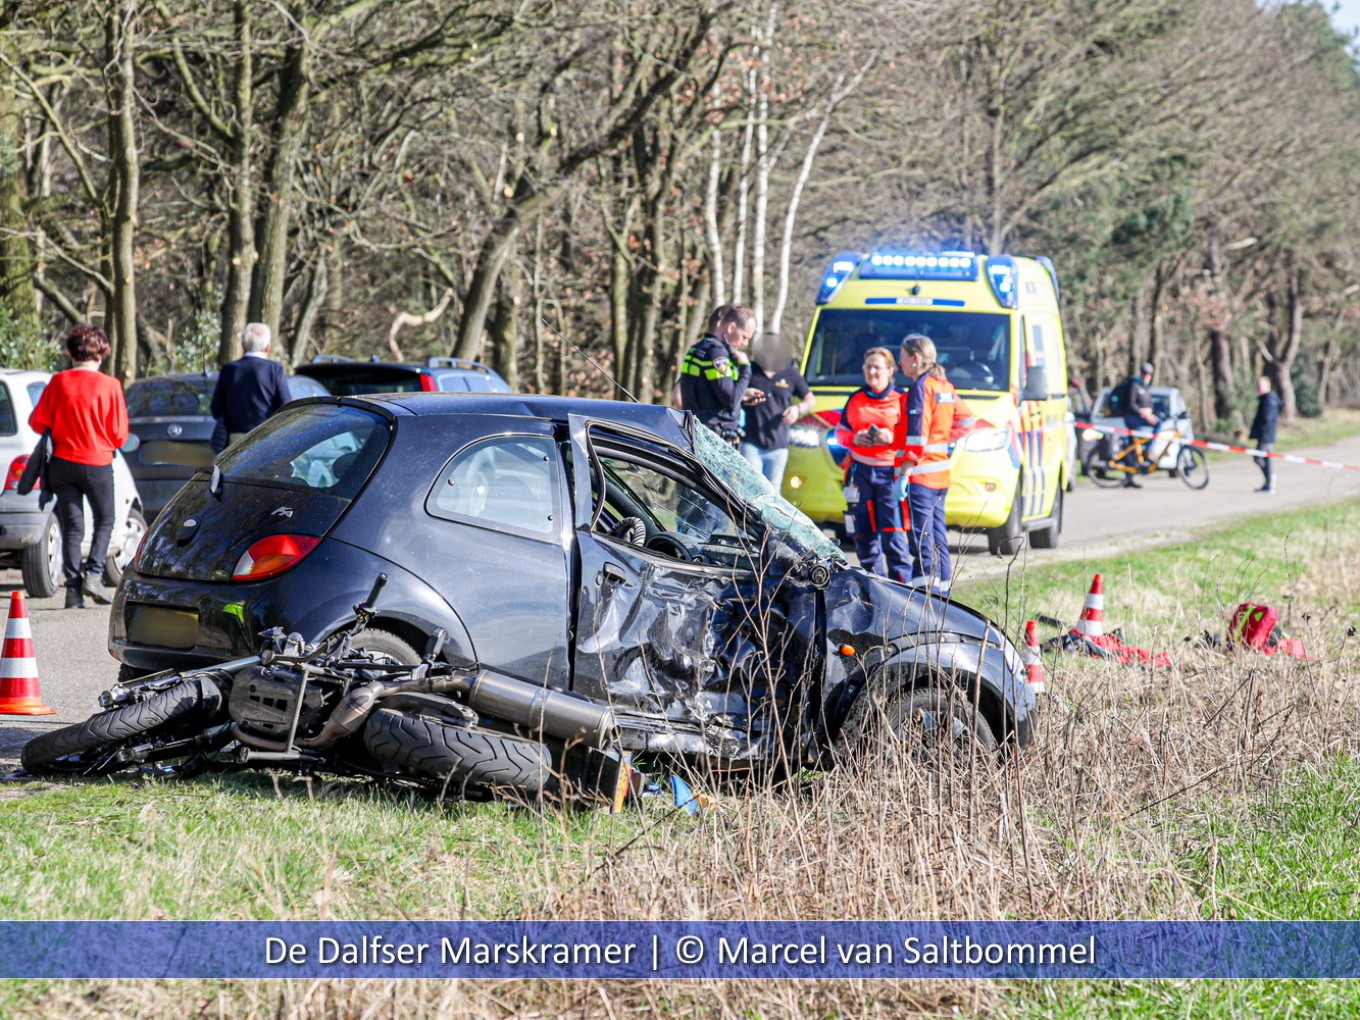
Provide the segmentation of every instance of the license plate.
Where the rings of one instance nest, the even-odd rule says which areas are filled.
[[[179,441],[151,441],[142,444],[139,448],[141,463],[149,465],[162,464],[193,467],[200,469],[211,468],[215,455],[209,444]]]
[[[196,611],[146,605],[134,605],[129,608],[128,637],[132,643],[152,645],[174,649],[191,649],[196,644],[198,628],[198,615]]]

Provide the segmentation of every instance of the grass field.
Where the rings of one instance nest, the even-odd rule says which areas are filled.
[[[1104,560],[1107,627],[1122,626],[1128,641],[1172,653],[1171,669],[1120,668],[1092,659],[1048,657],[1049,690],[1037,746],[991,775],[945,783],[913,770],[872,764],[803,777],[792,787],[740,791],[713,787],[717,807],[697,817],[678,813],[659,798],[619,817],[591,811],[532,812],[509,804],[455,804],[374,785],[255,774],[188,780],[138,778],[0,785],[7,867],[0,872],[0,914],[9,918],[274,918],[831,919],[855,918],[1350,919],[1360,911],[1360,876],[1351,847],[1358,811],[1356,621],[1360,598],[1360,506],[1345,505],[1249,521],[1187,543]],[[545,1016],[845,1017],[943,1013],[1013,1017],[1307,1016],[1360,1014],[1360,989],[1343,982],[612,982],[70,982],[0,985],[0,1016],[460,1017]],[[962,586],[957,595],[1005,620],[1012,635],[1035,611],[1075,619],[1091,581],[1088,565],[1058,564]],[[1208,650],[1185,639],[1223,630],[1234,605],[1248,599],[1276,605],[1312,654],[1308,662]]]

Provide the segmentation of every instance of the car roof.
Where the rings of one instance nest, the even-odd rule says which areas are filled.
[[[380,406],[395,414],[404,413],[421,416],[462,415],[473,414],[528,417],[565,422],[572,413],[616,424],[640,427],[687,449],[693,449],[689,432],[693,415],[662,405],[586,398],[524,394],[480,393],[412,392],[349,397],[311,398],[316,402],[325,402]]]
[[[137,385],[141,383],[169,380],[179,382],[197,381],[211,379],[216,379],[218,371],[199,371],[201,372],[167,373],[143,377],[135,381],[130,385]]]

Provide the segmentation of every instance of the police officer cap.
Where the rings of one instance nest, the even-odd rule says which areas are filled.
[[[1140,374],[1149,375],[1154,374],[1154,366],[1149,362],[1143,362],[1140,367]]]

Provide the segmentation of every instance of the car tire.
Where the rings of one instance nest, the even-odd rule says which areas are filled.
[[[115,588],[121,581],[125,567],[130,563],[147,531],[147,522],[142,512],[136,509],[129,509],[120,542],[117,535],[111,542],[105,565],[104,576],[105,584]]]
[[[37,543],[23,548],[20,555],[20,565],[24,587],[30,596],[36,598],[47,598],[56,594],[63,582],[63,558],[60,525],[54,513],[49,515]]]
[[[217,685],[206,677],[199,677],[154,694],[142,701],[119,706],[91,717],[84,722],[40,734],[23,746],[20,763],[33,775],[75,774],[96,775],[110,773],[128,766],[114,759],[115,752],[125,744],[142,741],[153,732],[220,710],[222,697]]]
[[[1024,535],[1022,524],[1022,488],[1023,478],[1017,480],[1017,484],[1010,512],[1005,522],[1000,526],[988,529],[987,534],[989,551],[992,555],[1009,556],[1016,554],[1023,545]]]
[[[928,768],[939,769],[946,763],[965,767],[975,763],[995,763],[999,748],[997,738],[985,720],[962,691],[927,685],[902,692],[885,706],[886,727],[915,762]]]
[[[422,657],[408,642],[388,631],[376,628],[363,631],[353,639],[353,647],[357,650],[361,649],[387,657],[393,662],[405,665],[414,665],[420,662]]]
[[[463,794],[470,788],[518,792],[535,797],[556,787],[550,750],[543,744],[475,726],[451,724],[447,719],[419,713],[379,708],[366,721],[363,740],[368,753],[384,764],[421,777],[442,781],[448,790]]]
[[[1028,531],[1029,541],[1032,547],[1038,549],[1053,550],[1059,547],[1061,531],[1063,521],[1064,495],[1062,487],[1058,487],[1055,492],[1050,518],[1053,524]]]

